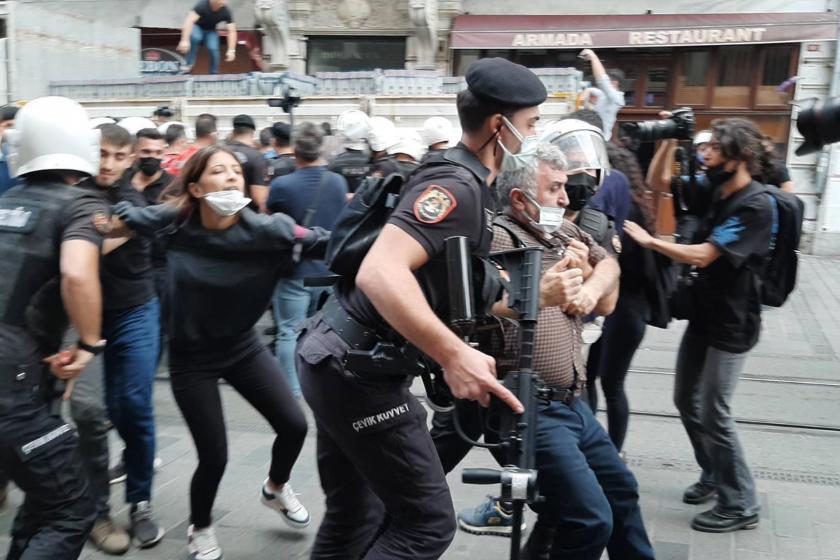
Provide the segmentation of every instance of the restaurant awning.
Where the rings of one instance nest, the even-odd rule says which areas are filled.
[[[456,18],[451,35],[451,49],[556,49],[590,47],[687,47],[701,45],[727,45],[835,40],[837,32],[837,13],[740,13],[731,14],[578,15],[572,16],[538,15],[463,15]]]

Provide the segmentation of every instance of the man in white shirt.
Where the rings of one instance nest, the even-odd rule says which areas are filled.
[[[600,60],[592,49],[584,49],[578,56],[591,63],[595,86],[584,91],[583,98],[587,107],[595,110],[601,116],[603,123],[603,129],[606,139],[611,140],[612,132],[618,111],[625,106],[624,93],[620,89],[621,72],[614,70],[608,74]]]

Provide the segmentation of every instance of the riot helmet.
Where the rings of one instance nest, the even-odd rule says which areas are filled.
[[[120,120],[117,124],[129,132],[133,138],[141,130],[150,128],[153,129],[157,129],[158,125],[148,118],[142,117],[127,117]]]
[[[342,113],[338,118],[336,122],[336,131],[344,138],[346,147],[356,150],[363,150],[367,148],[366,141],[369,135],[370,127],[370,119],[364,112],[357,110],[349,110]]]
[[[16,115],[15,128],[7,131],[5,137],[9,146],[9,161],[14,176],[20,176],[39,171],[63,170],[80,172],[92,176],[97,175],[99,166],[100,131],[92,129],[86,110],[77,102],[64,97],[48,96],[36,99],[25,105]]]
[[[370,118],[370,126],[368,142],[372,151],[377,152],[385,151],[390,147],[399,141],[399,135],[393,122],[389,119],[379,116]]]

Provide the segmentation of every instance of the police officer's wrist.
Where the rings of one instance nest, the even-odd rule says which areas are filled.
[[[77,341],[76,346],[80,349],[90,353],[94,355],[98,355],[103,353],[106,347],[106,341],[102,339],[93,344],[87,344],[81,338]]]

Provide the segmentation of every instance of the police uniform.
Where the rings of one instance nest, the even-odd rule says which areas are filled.
[[[319,473],[328,506],[313,548],[312,558],[390,558],[439,559],[455,534],[455,518],[446,480],[426,425],[426,411],[409,390],[413,375],[411,360],[374,374],[348,363],[348,350],[371,350],[379,341],[402,341],[401,337],[387,325],[366,296],[348,279],[341,279],[335,294],[306,326],[298,343],[297,366],[303,393],[316,418]],[[460,144],[442,155],[440,160],[417,171],[403,189],[401,200],[387,222],[406,232],[426,250],[429,260],[414,274],[433,312],[446,323],[450,319],[444,239],[455,235],[468,237],[472,256],[486,256],[491,245],[495,199],[486,181],[490,173],[469,149]],[[482,94],[514,108],[537,106],[545,99],[545,88],[529,70],[499,58],[477,62],[478,73],[468,72],[468,84],[476,95]],[[518,92],[498,87],[489,77],[500,68],[516,73]]]
[[[339,154],[329,162],[328,169],[343,176],[347,181],[349,193],[355,192],[362,180],[373,173],[373,168],[370,155],[367,151],[348,149]]]
[[[99,197],[81,188],[62,184],[34,183],[12,189],[0,199],[0,270],[0,432],[0,467],[27,496],[15,520],[8,558],[73,559],[79,555],[95,517],[94,505],[88,494],[87,478],[78,455],[74,430],[49,410],[44,388],[52,378],[41,359],[58,350],[67,322],[60,294],[60,244],[66,240],[81,239],[101,246],[101,239],[96,224],[106,221],[106,207]]]

